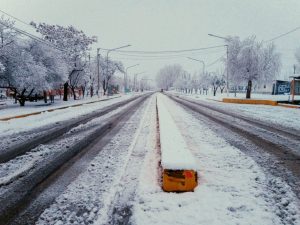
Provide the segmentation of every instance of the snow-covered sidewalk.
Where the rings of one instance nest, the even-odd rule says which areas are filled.
[[[294,195],[284,183],[281,183],[285,190],[285,195],[279,196],[280,200],[277,204],[273,201],[274,195],[271,193],[266,193],[266,176],[255,162],[249,157],[236,148],[232,146],[223,139],[217,136],[213,131],[165,96],[163,96],[164,103],[171,113],[188,145],[189,149],[191,149],[197,160],[199,180],[199,184],[194,192],[186,193],[166,193],[161,190],[161,178],[159,175],[159,167],[160,155],[156,148],[148,152],[143,168],[140,175],[140,181],[137,192],[132,220],[133,224],[164,224],[168,225],[172,224],[197,224],[201,225],[214,224],[222,225],[227,224],[244,224],[242,225],[259,224],[267,225],[276,224],[300,224],[299,211],[297,199]],[[279,180],[275,182],[283,182]]]

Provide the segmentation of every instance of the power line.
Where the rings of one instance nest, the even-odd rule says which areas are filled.
[[[184,57],[193,55],[212,54],[223,52],[223,50],[212,50],[214,51],[204,52],[205,51],[199,52],[192,52],[188,53],[182,52],[184,53],[179,53],[161,54],[147,54],[141,55],[143,54],[129,53],[123,53],[118,52],[118,55],[123,56],[139,58],[156,58],[173,57],[179,57],[177,58]]]
[[[60,48],[36,36],[18,28],[11,26],[9,26],[4,23],[3,24],[0,20],[0,24],[1,24],[6,27],[14,30],[19,33],[35,40],[39,42],[49,46],[50,47],[57,49],[57,50],[66,52],[66,50]],[[31,27],[33,26],[23,20],[20,19],[0,9],[0,12],[22,23]]]
[[[297,27],[283,34],[277,36],[271,39],[264,41],[262,42],[270,42],[278,39],[287,35],[296,31],[300,29],[300,25],[299,27]]]
[[[6,15],[22,23],[31,27],[32,27],[30,24],[12,15],[7,13],[2,10],[0,10],[0,12],[1,12]]]
[[[217,45],[219,46],[214,46],[199,48],[188,49],[178,50],[174,50],[156,51],[137,51],[119,50],[115,50],[114,52],[124,53],[128,53],[145,54],[159,54],[176,53],[190,52],[201,51],[211,49],[217,48],[224,47],[224,45]],[[105,50],[109,50],[111,49],[101,48],[100,49]]]
[[[226,55],[225,54],[223,55],[211,63],[206,66],[207,67],[209,67],[215,64],[222,59],[224,59],[222,58]]]
[[[60,51],[67,52],[67,51],[56,46],[48,42],[47,42],[40,38],[25,31],[15,27],[11,26],[10,26],[6,24],[1,21],[0,20],[0,24],[1,24],[6,27],[12,29],[21,34],[26,36],[39,42],[49,46],[50,47],[54,48]]]

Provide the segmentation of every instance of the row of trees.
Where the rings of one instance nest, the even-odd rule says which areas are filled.
[[[229,83],[230,87],[236,90],[236,87],[241,86],[247,86],[246,98],[250,98],[253,82],[259,83],[260,82],[267,83],[273,80],[280,71],[281,62],[280,60],[280,56],[275,50],[274,44],[265,45],[263,42],[257,42],[254,36],[241,41],[239,37],[230,37],[226,38],[226,43],[228,46],[228,60],[225,56],[223,60],[226,66],[225,71],[228,71]],[[172,87],[188,92],[194,90],[201,92],[202,89],[206,94],[209,87],[210,87],[215,95],[219,88],[222,93],[226,85],[226,81],[224,72],[213,72],[201,74],[196,74],[192,76],[188,73],[179,65],[167,65],[158,72],[156,79],[158,86],[167,90]]]
[[[226,83],[224,74],[220,72],[215,72],[200,74],[196,74],[192,75],[183,69],[181,65],[177,64],[172,65],[168,65],[162,68],[158,73],[156,77],[156,81],[158,86],[163,89],[168,90],[172,87],[179,91],[187,93],[192,93],[194,92],[206,94],[210,87],[213,91],[213,93],[215,96],[217,91],[219,88],[222,94]]]
[[[78,30],[72,26],[65,27],[57,25],[50,25],[43,23],[37,24],[31,21],[31,25],[41,34],[41,38],[26,38],[21,34],[20,30],[14,28],[14,21],[0,17],[0,88],[6,88],[12,91],[16,100],[19,101],[20,105],[24,106],[26,100],[30,99],[33,95],[42,93],[46,90],[55,89],[60,89],[64,83],[64,100],[67,100],[67,91],[69,87],[72,91],[75,100],[76,98],[76,89],[81,88],[84,94],[88,87],[91,97],[98,82],[97,71],[97,58],[91,60],[89,51],[92,44],[98,41],[95,36],[89,37],[82,31]],[[99,68],[101,85],[105,94],[107,93],[108,85],[116,71],[123,71],[123,67],[122,63],[99,56]]]

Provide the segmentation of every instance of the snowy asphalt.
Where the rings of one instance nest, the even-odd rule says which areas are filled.
[[[7,168],[7,164],[17,164],[30,165],[7,181],[2,183],[0,187],[0,195],[1,201],[6,203],[0,205],[0,224],[7,224],[9,220],[13,224],[31,224],[37,219],[39,215],[48,205],[64,189],[55,187],[59,192],[52,193],[53,188],[47,189],[51,182],[47,181],[53,179],[54,176],[54,182],[60,175],[66,172],[60,169],[60,173],[56,170],[63,165],[67,167],[66,163],[75,164],[74,159],[70,161],[74,156],[78,158],[77,154],[84,155],[84,152],[90,152],[87,148],[91,143],[98,142],[104,143],[103,138],[106,137],[106,143],[108,142],[107,137],[112,138],[113,134],[112,132],[116,133],[115,127],[128,119],[128,118],[141,104],[148,96],[137,97],[115,104],[100,111],[96,112],[84,117],[64,128],[59,127],[59,135],[55,135],[47,144],[40,145],[39,141],[34,140],[34,144],[39,146],[27,153],[0,165]],[[61,185],[67,185],[65,181],[55,183]],[[79,171],[77,170],[73,177],[76,176]],[[48,190],[51,194],[43,193]],[[43,197],[48,201],[41,200]],[[70,175],[68,181],[72,180]],[[95,156],[95,153],[88,153]],[[95,151],[100,152],[99,148]],[[52,177],[48,176],[55,173]],[[34,203],[35,200],[38,204]],[[44,197],[45,195],[50,197]]]
[[[300,188],[300,151],[299,144],[300,138],[299,131],[295,130],[289,131],[289,128],[282,126],[276,126],[250,118],[246,118],[228,111],[211,106],[204,102],[198,101],[192,101],[174,96],[169,97],[182,106],[201,122],[207,124],[212,130],[231,144],[255,160],[260,165],[267,177],[266,193],[273,195],[274,204],[277,208],[277,213],[283,224],[294,224],[293,218],[291,221],[291,215],[295,211],[289,212],[290,208],[294,209],[295,204],[299,210]],[[297,197],[297,201],[292,197],[288,196],[289,191],[294,193]]]
[[[68,129],[58,138],[38,146],[28,152],[0,165],[0,171],[10,171],[0,176],[0,200],[6,204],[0,206],[1,213],[0,224],[37,224],[42,225],[95,224],[99,225],[116,224],[162,224],[166,225],[175,224],[229,224],[300,225],[300,208],[300,167],[299,130],[273,124],[221,108],[207,102],[157,94],[147,98],[148,94],[134,100],[128,100],[111,111],[108,106],[107,113],[102,113],[106,108],[77,119],[78,124]],[[160,95],[198,163],[199,185],[194,192],[180,194],[162,192],[161,185],[160,154],[158,144],[155,98]],[[12,210],[5,215],[3,213],[6,206]],[[102,115],[97,117],[97,112]],[[16,207],[11,207],[16,202]]]
[[[16,144],[13,143],[10,145],[6,143],[6,146],[0,149],[0,163],[6,162],[16,157],[17,156],[21,155],[34,148],[41,144],[44,144],[57,138],[66,133],[73,128],[81,124],[84,124],[93,119],[104,115],[119,107],[125,105],[138,98],[139,97],[133,97],[131,99],[113,104],[104,108],[78,118],[53,124],[35,129],[30,131],[24,132],[20,135],[23,141],[20,141]],[[28,137],[28,139],[25,138]]]
[[[300,200],[300,147],[299,149],[300,138],[299,131],[292,130],[292,132],[288,131],[288,128],[282,127],[275,127],[272,125],[260,122],[250,118],[246,118],[217,108],[208,106],[200,102],[190,101],[185,99],[181,99],[171,96],[172,99],[191,110],[197,112],[223,127],[240,136],[237,140],[244,138],[253,144],[263,152],[270,154],[275,161],[272,162],[273,167],[271,171],[278,175],[278,170],[282,171],[283,170],[288,172],[281,173],[280,177],[286,181],[292,188]],[[239,144],[236,141],[235,145]],[[285,175],[290,174],[290,177]],[[277,165],[273,166],[275,162]]]

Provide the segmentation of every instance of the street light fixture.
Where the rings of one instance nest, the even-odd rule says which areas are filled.
[[[202,72],[204,75],[205,71],[205,62],[202,60],[194,59],[196,58],[187,57],[188,59],[200,62],[201,64],[202,62],[203,68],[202,66],[203,72]]]
[[[124,78],[124,94],[126,92],[127,86],[127,71],[128,69],[139,65],[140,64],[136,64],[131,66],[130,66],[125,69]]]
[[[108,56],[111,51],[113,51],[123,48],[129,47],[132,45],[124,45],[126,46],[116,47],[118,48],[109,49],[107,50],[106,61],[106,75],[108,79]],[[109,85],[109,80],[107,80],[107,89]]]
[[[228,70],[228,66],[229,62],[228,55],[229,57],[228,45],[223,45],[226,46],[226,56],[227,54],[226,62],[227,60],[226,64],[227,62],[226,69],[226,84],[227,94],[227,98],[229,95],[229,80],[228,75],[229,77]],[[229,40],[228,38],[219,36],[217,35],[212,34],[208,34],[208,35],[213,37],[222,39],[226,41]]]

